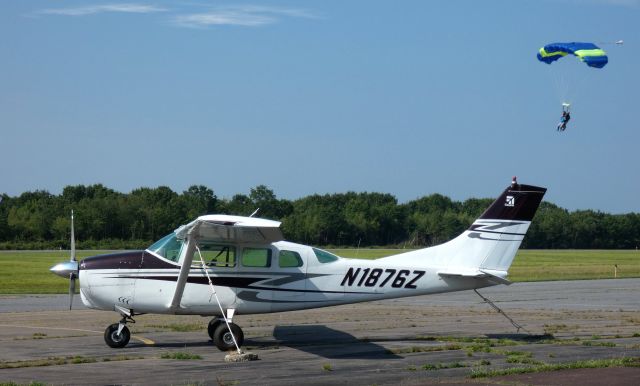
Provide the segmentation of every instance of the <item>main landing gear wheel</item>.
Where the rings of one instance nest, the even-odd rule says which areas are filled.
[[[208,335],[210,336],[211,340],[214,340],[214,334],[216,329],[219,325],[220,323],[224,323],[224,321],[220,319],[216,318],[215,318],[211,320],[208,325]]]
[[[226,351],[235,350],[236,347],[233,341],[233,338],[226,323],[222,322],[216,328],[213,334],[213,341],[217,348],[222,351]],[[238,346],[242,346],[244,338],[243,332],[240,327],[233,323],[229,323],[229,325],[238,345]]]
[[[104,338],[107,345],[113,348],[120,348],[125,347],[128,343],[130,339],[130,333],[129,329],[125,326],[121,330],[120,334],[118,334],[119,323],[115,323],[107,327],[104,334]]]

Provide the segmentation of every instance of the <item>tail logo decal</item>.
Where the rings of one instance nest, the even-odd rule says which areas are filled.
[[[474,222],[468,230],[471,231],[476,231],[492,233],[511,234],[524,235],[524,232],[509,232],[509,227],[517,227],[521,225],[528,224],[529,222],[522,221],[496,220],[478,220]]]
[[[506,196],[506,200],[504,205],[508,207],[514,207],[515,205],[515,197],[513,196]]]
[[[527,224],[530,222],[501,220],[478,220],[468,230],[468,237],[486,240],[503,241],[521,241],[527,230],[523,230],[519,226]],[[505,235],[514,236],[514,238],[501,238],[500,235]]]

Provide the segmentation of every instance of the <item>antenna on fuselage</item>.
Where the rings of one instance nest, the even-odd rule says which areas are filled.
[[[257,208],[249,217],[252,217],[257,214],[260,209],[261,208]]]

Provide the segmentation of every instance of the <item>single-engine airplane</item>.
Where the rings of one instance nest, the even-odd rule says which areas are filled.
[[[385,299],[476,289],[501,284],[511,284],[505,277],[547,188],[518,184],[516,178],[477,220],[461,235],[443,244],[374,260],[346,259],[314,247],[284,241],[279,222],[260,218],[223,215],[204,215],[185,225],[151,245],[145,250],[95,256],[76,261],[72,219],[72,243],[71,260],[52,267],[51,271],[70,280],[70,297],[75,293],[75,279],[80,279],[80,292],[84,305],[90,308],[118,312],[123,319],[107,327],[103,339],[112,348],[126,347],[131,336],[126,324],[135,316],[148,313],[214,316],[208,326],[209,336],[220,350],[227,351],[242,346],[243,333],[240,327],[232,322],[234,315],[279,312]]]

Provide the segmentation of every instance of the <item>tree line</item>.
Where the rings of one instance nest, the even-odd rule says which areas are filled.
[[[70,213],[74,209],[76,234],[79,249],[125,249],[142,248],[202,214],[221,213],[247,216],[259,208],[259,217],[282,221],[282,230],[287,240],[321,246],[347,246],[352,247],[391,246],[412,248],[439,244],[453,238],[465,230],[494,200],[473,198],[458,202],[438,193],[400,204],[393,195],[373,192],[355,193],[315,194],[294,200],[278,199],[271,189],[263,185],[250,189],[249,194],[237,194],[229,199],[219,199],[211,188],[197,184],[178,194],[166,186],[136,189],[127,194],[118,192],[99,184],[66,186],[59,196],[43,190],[26,192],[14,198],[4,194],[0,203],[0,249],[69,249]],[[523,243],[523,248],[558,249],[633,249],[640,245],[640,213],[610,214],[591,210],[569,211],[548,202],[543,202]]]

